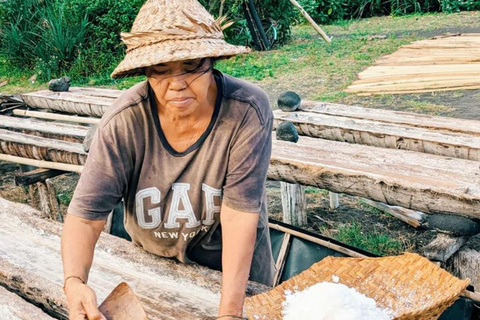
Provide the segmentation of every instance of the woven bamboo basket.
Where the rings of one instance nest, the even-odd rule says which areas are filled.
[[[285,299],[285,291],[301,291],[319,282],[332,282],[332,276],[340,277],[338,282],[355,289],[359,292],[375,300],[380,308],[391,309],[394,320],[430,320],[437,319],[446,308],[450,306],[467,287],[469,280],[460,280],[434,264],[425,258],[413,253],[406,253],[402,255],[378,258],[340,258],[328,257],[315,264],[300,274],[286,281],[269,291],[246,299],[245,305],[247,314],[249,319],[282,319],[282,304]]]

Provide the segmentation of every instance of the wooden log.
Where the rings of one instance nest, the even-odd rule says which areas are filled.
[[[476,219],[480,218],[480,169],[476,161],[450,158],[402,150],[385,149],[326,140],[301,137],[297,144],[280,141],[273,141],[273,150],[268,175],[269,179],[312,186],[338,193],[345,193],[428,213],[438,213],[455,214]]]
[[[40,168],[31,171],[19,173],[15,174],[15,184],[18,186],[27,186],[41,181],[45,181],[46,179],[58,176],[66,173],[66,171],[57,170],[51,169]]]
[[[100,121],[100,119],[94,118],[66,115],[53,113],[36,111],[22,110],[17,109],[13,111],[13,115],[20,116],[31,117],[35,118],[51,120],[58,120],[68,122],[80,123],[93,124],[98,124]]]
[[[306,203],[305,192],[305,188],[298,184],[294,184],[283,182],[281,182],[281,194],[282,200],[283,218],[283,222],[297,226],[304,226],[307,224]]]
[[[0,153],[21,157],[47,161],[59,162],[82,165],[85,163],[87,154],[83,149],[82,144],[58,140],[50,139],[24,134],[14,132],[6,130],[0,129]]]
[[[47,121],[43,121],[32,119],[27,119],[8,116],[0,116],[0,129],[4,129],[23,133],[27,134],[40,136],[53,139],[70,141],[75,142],[82,143],[90,127]]]
[[[60,170],[69,172],[73,172],[82,173],[83,165],[75,165],[48,161],[44,161],[38,160],[19,157],[10,155],[2,154],[0,152],[0,160],[3,161],[14,162],[16,163],[43,168],[47,168]]]
[[[466,243],[467,239],[466,237],[452,237],[445,234],[440,234],[430,243],[422,248],[422,252],[425,257],[431,260],[443,262],[444,263],[454,254]]]
[[[378,122],[371,120],[357,119],[307,112],[286,113],[277,109],[274,113],[275,119],[275,126],[287,121],[294,124],[299,134],[319,138],[373,146],[385,148],[401,149],[446,156],[472,160],[480,160],[480,136],[469,135],[460,133],[453,135],[449,133],[436,131],[423,128],[407,127],[397,124]]]
[[[330,209],[335,209],[339,207],[339,198],[337,193],[329,192],[329,199]]]
[[[407,112],[379,109],[367,108],[322,102],[314,101],[302,101],[301,110],[316,113],[336,116],[340,116],[354,120],[359,119],[370,120],[387,123],[397,124],[408,127],[415,127],[438,131],[461,133],[480,136],[480,121],[476,120],[458,119],[452,122],[452,118],[436,116]]]
[[[150,320],[189,319],[213,319],[217,316],[221,285],[221,273],[198,265],[188,265],[176,262],[172,259],[161,258],[148,253],[126,240],[102,233],[96,248],[95,256],[88,283],[96,291],[99,304],[121,282],[125,281],[132,287],[143,306]],[[2,230],[0,234],[0,284],[33,301],[59,319],[66,319],[66,300],[61,288],[63,284],[63,276],[60,252],[60,237],[62,224],[38,218],[34,210],[26,205],[16,204],[0,198],[0,223]],[[267,291],[268,287],[257,283],[249,282],[247,296]]]
[[[377,209],[389,214],[395,217],[416,228],[428,228],[425,224],[426,220],[426,214],[422,212],[408,209],[402,207],[396,206],[390,206],[386,204],[379,202],[367,199],[362,199],[362,202]]]
[[[34,305],[29,303],[20,297],[13,293],[0,286],[0,318],[4,320],[55,320],[53,318]]]

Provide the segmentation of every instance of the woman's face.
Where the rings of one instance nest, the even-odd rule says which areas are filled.
[[[214,78],[211,71],[212,63],[210,59],[197,59],[182,61],[165,63],[146,68],[146,73],[149,83],[153,90],[162,110],[163,111],[174,116],[183,117],[191,115],[202,106],[206,106],[212,104],[211,93],[212,88],[216,88]],[[215,100],[213,96],[213,104]]]

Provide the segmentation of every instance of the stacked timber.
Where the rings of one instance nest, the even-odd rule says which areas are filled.
[[[480,89],[480,34],[472,33],[468,34],[459,34],[436,37],[425,40],[417,41],[409,45],[403,46],[393,54],[380,58],[374,65],[359,73],[358,78],[346,91],[363,95],[388,94],[417,93],[440,91],[475,89]]]
[[[66,113],[86,116],[101,117],[112,103],[119,97],[122,91],[113,89],[104,89],[85,87],[72,87],[66,92],[54,92],[49,90],[45,90],[29,93],[22,94],[21,96],[25,103],[31,107],[50,110],[58,111]]]
[[[99,304],[121,282],[126,282],[133,288],[150,319],[215,319],[220,296],[221,280],[221,273],[204,267],[181,264],[169,259],[159,257],[148,253],[125,240],[103,233],[98,242],[88,284],[96,291]],[[66,299],[62,291],[63,275],[60,251],[60,237],[62,224],[37,217],[40,213],[28,206],[11,202],[0,198],[0,243],[0,285],[18,294],[27,300],[39,305],[51,315],[58,319],[67,319],[67,308]],[[268,287],[255,283],[248,283],[247,295],[257,294],[266,291]]]

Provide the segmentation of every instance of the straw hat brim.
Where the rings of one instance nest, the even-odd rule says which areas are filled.
[[[111,77],[116,79],[126,77],[144,75],[144,68],[162,63],[212,57],[229,57],[250,52],[249,47],[231,45],[222,39],[191,39],[189,40],[174,40],[166,41],[137,48],[127,53],[125,57],[112,73]]]

